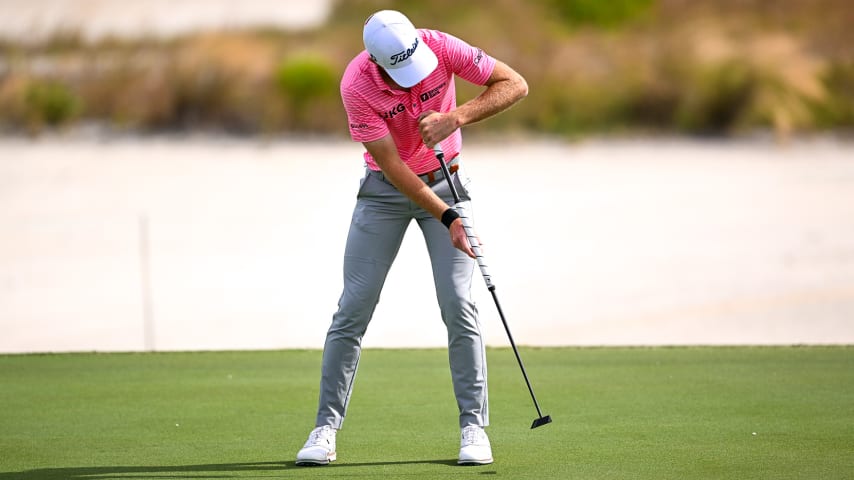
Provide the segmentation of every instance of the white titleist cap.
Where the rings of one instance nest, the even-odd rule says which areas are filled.
[[[366,49],[373,60],[385,70],[398,85],[407,88],[419,83],[431,73],[438,65],[438,60],[433,51],[424,43],[416,29],[406,16],[399,12],[391,10],[383,10],[374,14],[367,19],[364,27],[363,38]]]

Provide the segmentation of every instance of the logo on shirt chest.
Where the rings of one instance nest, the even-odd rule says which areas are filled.
[[[435,97],[440,95],[447,85],[447,81],[435,87],[418,95],[421,102],[425,102]],[[382,113],[381,115],[384,120],[390,120],[397,116],[397,115],[406,111],[406,104],[402,102],[392,108]],[[414,103],[413,108],[416,106]],[[414,99],[410,99],[411,102]]]
[[[382,117],[386,120],[392,119],[396,115],[405,111],[405,105],[402,103],[400,103],[392,109],[382,114]]]
[[[442,90],[446,85],[446,83],[443,83],[437,87],[430,90],[420,95],[420,101],[424,102],[440,94]]]

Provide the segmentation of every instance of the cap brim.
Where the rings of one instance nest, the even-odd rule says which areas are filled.
[[[411,60],[406,66],[386,70],[390,77],[400,86],[406,88],[412,87],[422,81],[431,73],[435,70],[438,65],[438,59],[432,50],[429,48],[418,48],[409,59]]]

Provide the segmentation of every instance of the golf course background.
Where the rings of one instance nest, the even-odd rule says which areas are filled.
[[[466,129],[465,165],[472,177],[479,225],[503,300],[520,343],[528,345],[848,344],[854,340],[854,253],[852,147],[846,136],[850,108],[848,24],[852,9],[844,1],[720,2],[625,0],[608,3],[574,1],[397,3],[420,25],[441,27],[479,43],[528,77],[532,94],[510,112]],[[0,352],[317,348],[340,291],[340,258],[355,187],[362,173],[361,146],[347,140],[336,84],[345,63],[358,49],[362,18],[383,5],[376,1],[329,2],[320,19],[300,27],[228,25],[174,34],[94,35],[84,26],[43,35],[2,35],[0,68],[0,229]],[[366,346],[431,347],[444,344],[422,246],[411,231],[388,282]],[[493,325],[489,299],[475,279],[475,292],[486,326]],[[486,328],[489,345],[507,345],[501,328]],[[519,228],[519,218],[536,228]]]
[[[296,19],[326,11],[325,20],[284,30],[275,3],[262,4],[272,10],[268,25],[258,16],[254,27],[237,16],[218,30],[165,32],[155,27],[129,36],[94,32],[73,24],[42,35],[20,33],[0,38],[0,129],[31,134],[74,125],[96,123],[112,130],[142,132],[204,129],[243,135],[278,135],[285,131],[345,135],[337,83],[349,59],[361,50],[361,30],[365,17],[381,8],[396,8],[408,14],[417,26],[442,29],[472,42],[518,69],[528,79],[531,94],[514,112],[473,128],[477,131],[513,131],[574,137],[603,132],[734,134],[771,129],[783,137],[805,132],[850,129],[854,122],[854,60],[852,56],[854,9],[848,0],[711,1],[635,0],[452,1],[323,1],[315,10],[283,3]],[[46,22],[30,14],[15,23],[15,32],[29,20],[34,28]],[[157,17],[164,25],[180,24],[188,15],[184,10],[179,18]],[[461,88],[463,99],[475,94],[477,89]],[[134,18],[123,18],[124,24],[133,25]]]

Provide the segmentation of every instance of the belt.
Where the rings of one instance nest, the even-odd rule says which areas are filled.
[[[422,174],[417,175],[421,180],[428,184],[431,184],[444,178],[444,174],[441,168]],[[446,164],[451,175],[455,174],[459,169],[459,155]],[[382,180],[391,183],[389,181],[382,171],[371,170],[372,173],[376,175]]]

